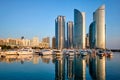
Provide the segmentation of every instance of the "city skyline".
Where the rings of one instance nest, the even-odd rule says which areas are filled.
[[[19,1],[15,0],[16,1],[5,1],[1,0],[0,3],[0,8],[1,12],[0,19],[0,24],[1,30],[0,28],[1,35],[0,33],[0,38],[6,38],[10,37],[15,38],[20,38],[21,36],[25,36],[23,37],[30,39],[34,36],[38,36],[40,39],[46,36],[48,36],[51,38],[56,35],[55,34],[54,31],[55,31],[54,26],[54,19],[59,15],[64,15],[66,18],[66,22],[70,20],[70,21],[74,21],[74,14],[73,10],[76,9],[77,9],[86,13],[86,32],[87,34],[89,30],[89,26],[92,20],[93,15],[92,17],[94,11],[100,6],[103,4],[105,4],[106,8],[106,36],[107,48],[118,48],[120,47],[120,43],[118,43],[120,40],[120,38],[118,38],[120,35],[119,29],[120,30],[119,24],[120,26],[119,19],[120,19],[119,15],[120,11],[119,12],[120,7],[117,0],[111,1],[113,0],[107,1],[95,1],[95,0],[90,2],[87,0],[81,0],[81,2],[78,0],[71,1],[67,0],[63,1],[64,0],[58,1],[54,1],[56,0],[50,1],[47,0],[43,1],[36,1],[30,0],[22,1],[24,0]],[[62,6],[59,5],[63,4],[62,5]],[[48,13],[50,14],[47,14]]]

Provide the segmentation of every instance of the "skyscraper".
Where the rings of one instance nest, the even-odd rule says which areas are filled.
[[[54,36],[52,39],[52,49],[55,49],[56,48],[55,44],[56,42],[56,38]]]
[[[56,43],[56,47],[57,49],[61,49],[65,48],[65,16],[58,16],[56,20],[55,21],[55,33]]]
[[[93,21],[91,25],[90,26],[90,33],[89,31],[90,35],[90,45],[93,45],[90,47],[101,48],[105,49],[106,47],[106,35],[105,22],[105,5],[103,5],[97,9],[93,14]]]
[[[73,22],[71,21],[70,20],[67,24],[67,48],[73,48]]]
[[[87,32],[85,40],[85,44],[86,48],[89,48],[89,34]]]
[[[95,48],[95,44],[96,40],[95,35],[96,32],[95,27],[95,21],[91,23],[89,27],[89,42],[90,48]]]
[[[105,29],[105,5],[102,5],[102,6],[98,8],[95,12],[94,17],[94,21],[96,22],[95,27],[96,25],[96,47],[99,48],[104,48],[107,46],[105,45],[106,43],[105,39],[106,41],[105,36],[105,32],[106,34]]]
[[[76,48],[80,49],[81,48],[85,48],[85,35],[86,37],[85,33],[86,35],[85,30],[86,32],[85,27],[85,12],[81,12],[76,9],[74,9],[74,48]]]

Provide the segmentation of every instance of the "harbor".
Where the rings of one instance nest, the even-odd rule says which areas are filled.
[[[80,79],[85,80],[105,80],[116,79],[120,78],[119,75],[120,74],[117,70],[120,65],[119,63],[113,63],[120,60],[120,56],[119,52],[113,52],[113,55],[109,56],[104,55],[102,56],[94,52],[91,53],[89,49],[84,55],[84,50],[79,50],[82,51],[80,55],[79,52],[80,51],[73,52],[72,49],[70,53],[70,50],[64,50],[62,55],[60,51],[59,55],[54,53],[55,54],[49,54],[49,50],[48,53],[48,55],[43,55],[35,54],[26,54],[28,55],[22,54],[17,55],[13,54],[7,54],[3,56],[0,57],[0,67],[1,65],[0,72],[0,76],[1,80],[8,80],[9,77],[9,80],[19,79],[26,80],[26,79],[33,80],[43,79],[46,80],[76,80]],[[55,50],[54,50],[55,52],[57,51]],[[112,71],[113,73],[110,72]],[[15,76],[17,77],[12,77]],[[77,54],[75,53],[77,52]],[[74,56],[73,54],[74,53]]]
[[[120,80],[120,42],[119,44],[120,38],[120,26],[119,28],[120,22],[120,18],[119,13],[120,15],[120,9],[119,5],[120,1],[116,0],[108,0],[110,1],[104,0],[102,1],[100,0],[46,0],[0,0],[0,12],[1,10],[0,17],[0,80]]]
[[[26,47],[28,48],[16,49],[18,50],[11,49],[13,50],[9,50],[3,51],[5,50],[1,51],[3,50],[0,51],[0,55],[5,57],[7,55],[35,55],[35,54],[44,56],[45,55],[65,55],[72,56],[77,55],[86,56],[90,54],[93,54],[101,56],[113,56],[113,52],[111,50],[107,50],[106,48],[106,50],[100,49],[65,49],[61,50],[55,49],[34,49],[30,48]]]

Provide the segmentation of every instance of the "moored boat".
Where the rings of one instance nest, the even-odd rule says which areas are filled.
[[[71,49],[72,50],[68,50],[67,49],[66,54],[70,56],[74,56],[75,52],[75,51]]]
[[[60,50],[53,50],[53,54],[56,55],[63,55],[63,52]]]
[[[105,52],[107,56],[113,56],[113,54],[111,50],[106,50]]]
[[[31,48],[24,48],[22,49],[17,52],[19,55],[24,54],[24,55],[29,54],[33,54],[34,52],[35,51]]]
[[[40,54],[41,52],[41,55],[51,55],[52,53],[53,52],[49,49],[45,49],[41,50]]]
[[[80,50],[79,52],[81,56],[85,56],[89,53],[85,50]]]
[[[98,56],[104,56],[105,54],[103,50],[98,50],[97,53]]]
[[[3,52],[7,55],[17,55],[18,54],[17,51],[13,50],[10,50]]]

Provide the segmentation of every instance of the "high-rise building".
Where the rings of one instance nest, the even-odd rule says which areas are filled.
[[[86,48],[89,48],[89,34],[86,34],[85,42]]]
[[[79,48],[77,49],[84,48],[85,48],[85,38],[86,34],[85,25],[85,12],[81,12],[76,9],[74,9],[74,48]]]
[[[55,49],[56,47],[55,42],[56,44],[56,40],[54,36],[52,39],[52,49]]]
[[[89,35],[90,39],[89,38],[90,41],[90,48],[101,48],[105,49],[106,47],[106,34],[105,19],[105,5],[103,5],[97,9],[93,14],[93,21],[90,26],[89,32],[90,36]]]
[[[57,49],[61,49],[65,48],[65,16],[58,16],[56,20],[55,21],[55,33],[56,43],[56,47]]]
[[[95,20],[94,20],[96,24],[95,23],[96,29],[96,47],[99,48],[105,48],[106,46],[106,41],[105,37],[106,39],[105,33],[106,35],[105,26],[105,5],[102,5],[102,6],[98,8],[95,12],[94,17]]]
[[[95,48],[95,44],[96,40],[95,35],[96,32],[95,27],[95,21],[91,23],[89,27],[89,42],[90,48]]]
[[[71,21],[70,20],[67,24],[67,48],[73,48],[73,22]]]
[[[50,43],[50,38],[48,37],[46,37],[42,39],[42,42],[49,43]]]
[[[46,37],[42,39],[43,44],[44,43],[47,43],[50,48],[50,38],[48,37]]]
[[[26,39],[22,39],[22,42],[23,46],[30,46],[30,40]]]
[[[31,46],[35,47],[39,46],[39,38],[38,37],[34,37],[31,43]]]

